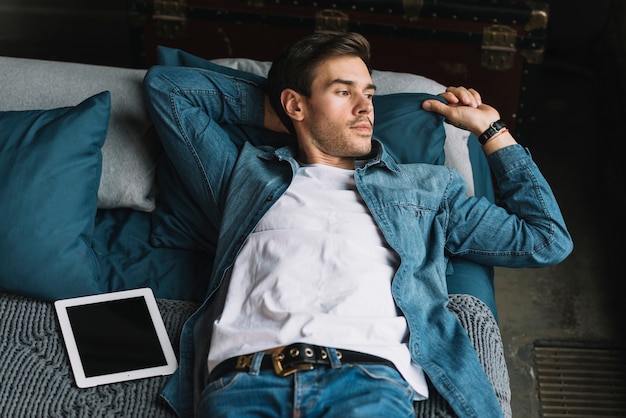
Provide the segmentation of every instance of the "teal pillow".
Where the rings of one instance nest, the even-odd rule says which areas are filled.
[[[434,99],[444,102],[440,96],[424,93],[399,93],[395,94],[374,96],[375,116],[374,136],[385,144],[385,148],[401,163],[412,163],[419,162],[437,164],[443,164],[445,156],[443,148],[445,140],[445,130],[443,126],[443,116],[422,110],[421,103],[427,99]],[[175,48],[156,46],[157,65],[201,68],[250,81],[261,86],[265,86],[266,78],[256,74],[223,66]],[[245,140],[256,145],[270,145],[279,146],[288,142],[284,135],[269,135],[266,130],[263,135],[258,135],[258,131],[253,128],[226,126],[233,142],[241,145]],[[259,143],[262,137],[263,143]]]
[[[374,136],[385,144],[387,151],[401,163],[411,163],[420,162],[438,164],[443,164],[445,135],[442,116],[421,109],[422,100],[433,98],[442,101],[440,97],[424,93],[403,93],[397,94],[375,96],[376,119]],[[158,170],[158,180],[160,193],[156,208],[152,215],[153,225],[151,240],[153,245],[206,251],[212,253],[216,245],[217,231],[187,189],[169,161],[164,155]],[[157,65],[190,67],[206,69],[250,81],[263,87],[266,82],[266,78],[249,72],[229,68],[174,48],[159,46],[157,50]],[[255,145],[267,145],[280,146],[289,143],[289,137],[256,128],[232,126],[223,126],[233,142],[240,145],[247,141]]]
[[[484,197],[494,204],[495,200],[495,193],[493,179],[487,158],[477,138],[474,134],[470,134],[468,141],[469,158],[471,162],[472,168],[474,188],[474,195],[478,197]]]
[[[11,111],[0,112],[0,224],[0,291],[26,295],[47,300],[97,293],[102,291],[98,281],[98,264],[89,240],[94,226],[102,163],[101,148],[105,141],[110,115],[110,96],[108,91],[93,96],[76,106],[49,110]]]
[[[108,291],[117,291],[141,287],[150,287],[157,298],[202,302],[206,293],[209,275],[212,269],[213,259],[202,252],[163,247],[157,248],[149,244],[151,229],[150,213],[128,208],[100,209],[96,215],[92,246],[98,258],[100,275],[100,282],[108,284]]]
[[[374,96],[375,119],[373,136],[378,139],[384,144],[387,151],[400,163],[425,163],[443,165],[445,160],[444,145],[446,136],[443,124],[443,117],[435,113],[423,110],[421,106],[424,100],[431,99],[443,101],[441,97],[425,93],[397,93],[386,95]]]

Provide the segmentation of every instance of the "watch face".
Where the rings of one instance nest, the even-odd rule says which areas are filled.
[[[502,129],[506,128],[506,127],[505,123],[501,120],[498,120],[492,124],[492,127],[498,131],[499,131]]]

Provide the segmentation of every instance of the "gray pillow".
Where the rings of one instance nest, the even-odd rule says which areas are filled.
[[[141,84],[146,70],[129,69],[41,60],[0,57],[0,110],[16,110],[49,109],[76,105],[94,94],[107,90],[111,92],[111,118],[105,143],[102,149],[103,160],[102,174],[98,192],[98,208],[127,207],[143,211],[152,211],[155,206],[154,188],[157,158],[160,150],[160,146],[143,103]]]
[[[103,159],[102,175],[98,192],[98,208],[114,208],[125,207],[143,211],[151,211],[155,209],[156,187],[156,169],[160,146],[143,102],[141,86],[145,70],[7,57],[0,57],[0,110],[16,110],[49,109],[65,106],[73,106],[101,91],[107,90],[111,92],[111,119],[105,143],[102,149]],[[437,94],[443,91],[443,86],[422,76],[384,71],[373,71],[373,76],[379,94],[402,92],[421,92]],[[445,123],[446,139],[444,144],[445,164],[456,168],[466,180],[469,194],[473,194],[473,176],[469,158],[467,143],[469,134]],[[265,76],[270,63],[245,59],[214,60],[220,64]]]

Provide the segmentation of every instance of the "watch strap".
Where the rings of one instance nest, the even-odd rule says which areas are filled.
[[[506,129],[506,124],[501,120],[497,120],[490,125],[488,129],[483,132],[478,138],[479,144],[483,145],[490,139],[499,133]]]

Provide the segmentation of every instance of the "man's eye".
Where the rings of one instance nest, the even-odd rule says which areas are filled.
[[[338,94],[344,96],[348,96],[349,94],[350,93],[346,90],[342,90],[344,91],[339,91]]]

